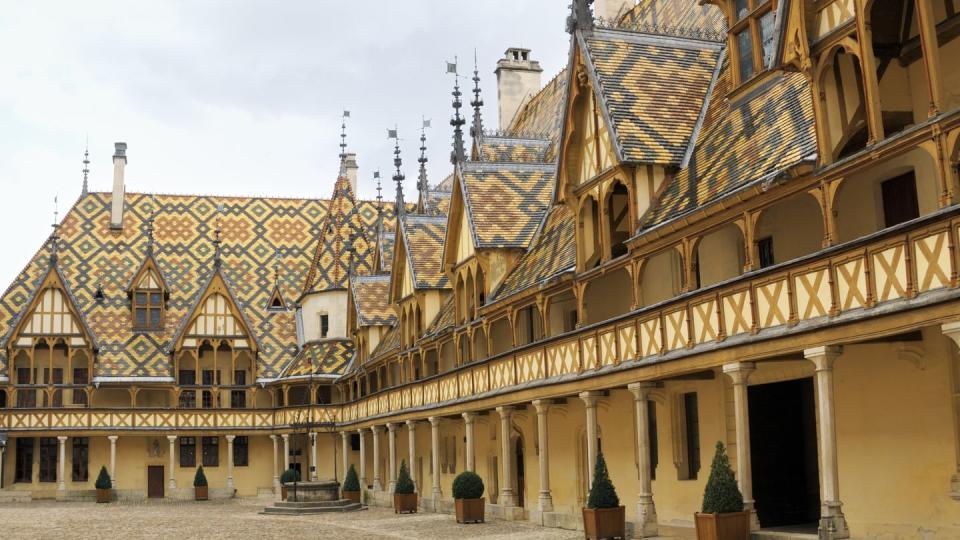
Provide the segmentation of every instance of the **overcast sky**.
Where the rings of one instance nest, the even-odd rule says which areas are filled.
[[[329,197],[338,167],[340,114],[349,109],[348,146],[359,155],[361,198],[374,198],[373,170],[379,168],[391,177],[392,142],[386,139],[387,127],[400,127],[408,201],[415,188],[420,118],[433,119],[428,135],[430,182],[436,183],[449,173],[452,76],[445,75],[445,62],[459,56],[461,73],[472,72],[476,47],[483,87],[485,127],[497,127],[495,64],[508,46],[527,46],[543,68],[544,84],[565,65],[569,39],[564,29],[568,0],[242,1],[18,1],[0,0],[0,219],[6,251],[0,261],[0,292],[7,286],[49,234],[56,195],[62,215],[81,193],[83,148],[89,138],[91,191],[111,190],[113,142],[128,142],[127,190],[138,192],[313,197]]]

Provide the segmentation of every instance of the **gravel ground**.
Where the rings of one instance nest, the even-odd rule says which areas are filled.
[[[257,514],[269,502],[266,498],[230,501],[114,503],[103,505],[92,503],[61,503],[40,501],[29,503],[7,503],[0,505],[0,535],[5,540],[9,538],[51,539],[80,538],[90,539],[169,538],[183,539],[190,538],[322,538],[359,540],[364,539],[461,539],[472,538],[526,540],[580,539],[583,533],[538,527],[530,524],[495,520],[484,524],[458,525],[452,515],[426,513],[400,516],[385,508],[372,508],[361,512],[305,516],[271,516]]]

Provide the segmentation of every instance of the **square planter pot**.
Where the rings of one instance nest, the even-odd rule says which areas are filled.
[[[620,506],[613,508],[599,508],[593,509],[587,508],[583,508],[583,515],[585,538],[589,540],[596,540],[612,538],[625,539],[625,506]]]
[[[361,491],[342,491],[342,497],[352,503],[361,503]]]
[[[287,499],[288,489],[285,485],[281,487],[281,500],[286,501]]]
[[[417,496],[416,492],[411,494],[394,494],[394,505],[395,513],[417,513]]]
[[[111,488],[101,489],[97,488],[96,491],[96,503],[109,503],[111,500],[112,490]]]
[[[208,486],[195,486],[195,500],[199,501],[203,501],[208,500]]]
[[[750,540],[750,513],[746,511],[733,513],[711,514],[695,513],[695,520],[697,540]]]
[[[455,499],[456,519],[458,523],[479,523],[485,521],[485,498],[477,499]]]

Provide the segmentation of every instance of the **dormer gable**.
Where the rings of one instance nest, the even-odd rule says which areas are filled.
[[[158,265],[152,254],[148,254],[141,268],[136,272],[127,289],[127,294],[131,302],[132,326],[135,331],[158,331],[163,329],[164,314],[169,292]]]
[[[183,348],[196,348],[201,346],[205,340],[218,340],[227,342],[234,350],[252,350],[255,354],[259,347],[257,341],[222,273],[218,269],[197,297],[189,316],[185,319],[173,341],[176,350]]]
[[[14,347],[31,347],[36,339],[55,337],[64,338],[71,347],[86,347],[97,348],[93,335],[86,323],[64,279],[58,270],[51,268],[36,288],[33,296],[14,325],[8,344]]]
[[[465,203],[463,190],[460,177],[460,173],[458,169],[453,187],[442,256],[444,270],[449,274],[451,270],[475,255],[475,239],[471,225],[468,207]]]
[[[401,301],[414,293],[414,287],[415,277],[413,273],[413,266],[408,256],[406,242],[403,234],[397,233],[394,245],[394,253],[393,257],[389,290],[389,299],[391,304],[397,304]]]

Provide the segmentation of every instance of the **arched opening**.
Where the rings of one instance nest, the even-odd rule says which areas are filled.
[[[455,368],[456,364],[456,350],[453,341],[449,340],[441,344],[440,353],[439,373],[446,372]]]
[[[845,242],[935,212],[938,208],[938,192],[936,164],[928,153],[920,147],[909,152],[872,167],[868,170],[845,178],[837,192],[833,208],[836,216],[837,242]]]
[[[584,200],[581,205],[578,222],[582,251],[580,258],[583,270],[591,269],[599,265],[601,260],[598,219],[599,215],[597,201],[592,196],[588,196]]]
[[[518,506],[523,507],[525,506],[526,485],[525,464],[524,447],[523,438],[518,435],[515,437],[514,448],[515,453],[513,462],[516,469],[515,479],[516,479],[515,491]]]
[[[757,222],[754,235],[757,257],[756,263],[761,269],[798,258],[820,250],[823,242],[823,218],[820,206],[814,197],[806,193],[802,193],[783,200],[763,210]]]
[[[289,406],[301,406],[310,404],[310,388],[306,385],[290,386],[288,393],[287,393],[289,402],[286,404]],[[375,391],[375,387],[371,387],[371,391]]]
[[[125,388],[117,388],[101,387],[93,391],[91,401],[91,406],[95,408],[121,408],[132,407],[132,400],[131,393]]]
[[[268,390],[260,390],[254,393],[254,401],[256,408],[272,408],[275,406],[272,392]]]
[[[458,324],[465,323],[466,301],[464,290],[464,282],[461,275],[457,273],[455,289],[455,301],[456,319]]]
[[[472,362],[473,358],[471,352],[470,340],[466,334],[458,336],[459,352],[459,363],[462,365]]]
[[[940,77],[941,112],[949,111],[960,107],[960,94],[957,90],[960,86],[960,71],[953,69],[944,69],[944,66],[954,65],[956,58],[960,57],[960,34],[953,30],[956,26],[957,20],[960,16],[960,11],[955,8],[948,11],[946,2],[932,2],[938,40],[938,53]]]
[[[475,303],[475,291],[476,293],[475,285],[472,273],[468,271],[466,283],[464,292],[466,296],[466,311],[465,315],[467,321],[471,321],[476,318]]]
[[[884,135],[889,136],[927,117],[928,92],[926,82],[926,72],[919,42],[917,12],[913,0],[874,0],[869,10],[869,18],[866,26],[869,30],[873,54],[875,59],[877,83]]]
[[[512,330],[508,317],[502,317],[493,321],[490,326],[491,346],[491,355],[497,355],[508,351],[514,347],[513,343]]]
[[[136,395],[136,408],[167,408],[171,407],[171,391],[164,389],[144,388],[139,390]]]
[[[539,309],[536,305],[529,305],[518,310],[515,318],[516,324],[516,345],[517,347],[538,341],[543,338],[543,324]]]
[[[697,288],[709,286],[741,275],[744,267],[745,259],[743,234],[740,228],[733,224],[728,224],[700,238],[695,250],[694,271],[697,281]]]
[[[607,320],[630,311],[632,300],[632,287],[629,272],[624,268],[620,268],[614,271],[596,277],[590,281],[586,288],[583,301],[585,314],[585,324],[591,324]]]
[[[825,124],[824,135],[829,149],[834,160],[845,157],[865,148],[869,137],[867,129],[863,73],[859,59],[853,54],[838,46],[831,55],[826,56],[819,79],[821,108]]]
[[[607,236],[610,242],[610,258],[617,258],[626,254],[628,250],[626,243],[631,233],[631,223],[628,187],[620,181],[615,180],[606,200],[606,224]]]
[[[683,265],[682,258],[676,249],[670,248],[655,255],[644,261],[642,268],[640,286],[641,292],[640,305],[645,306],[653,305],[670,299],[680,294],[683,288]]]
[[[477,308],[480,308],[484,306],[486,302],[486,288],[485,275],[482,268],[478,264],[476,278],[476,288]]]
[[[488,357],[487,343],[486,334],[482,327],[475,330],[473,336],[473,349],[476,360],[480,360]]]
[[[546,313],[547,317],[547,335],[551,337],[557,335],[574,330],[577,324],[577,312],[576,299],[572,291],[568,290],[560,294],[550,297],[548,300]]]

